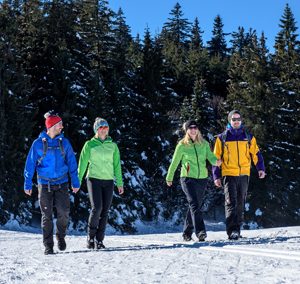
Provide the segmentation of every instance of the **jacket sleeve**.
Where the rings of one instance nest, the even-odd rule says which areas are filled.
[[[172,182],[174,177],[175,172],[178,166],[182,159],[182,146],[181,144],[177,144],[175,151],[173,155],[171,163],[169,167],[168,172],[166,177],[166,181],[168,181]]]
[[[38,157],[36,147],[37,143],[37,139],[36,141],[34,141],[31,147],[27,157],[24,172],[24,190],[31,190],[32,188],[32,179],[34,175],[36,169],[36,165]]]
[[[66,160],[68,167],[68,171],[71,179],[71,183],[73,188],[79,188],[80,186],[77,169],[77,163],[76,159],[75,154],[71,145],[68,139],[65,138],[66,144]]]
[[[206,142],[206,153],[207,159],[210,163],[210,164],[214,166],[215,164],[216,166],[217,159],[216,155],[211,151],[210,146],[208,142]]]
[[[80,183],[81,183],[84,175],[86,171],[90,157],[90,148],[88,142],[88,140],[83,147],[81,152],[79,160],[78,173]]]
[[[214,148],[214,153],[217,159],[217,160],[221,158],[222,154],[222,142],[220,138],[218,137],[217,137]],[[213,180],[220,179],[221,177],[221,171],[220,167],[214,166],[212,167],[213,179]]]
[[[263,157],[260,151],[256,141],[256,138],[253,136],[250,143],[250,147],[249,151],[253,162],[256,167],[257,171],[261,171],[259,170],[265,171],[265,169]]]
[[[114,174],[116,178],[116,185],[119,186],[123,186],[122,173],[121,167],[120,154],[119,150],[117,145],[115,143],[115,148],[113,156],[113,160]]]

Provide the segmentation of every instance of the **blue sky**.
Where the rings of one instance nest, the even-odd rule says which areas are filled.
[[[288,3],[291,8],[297,23],[298,30],[297,31],[300,35],[300,0],[207,0],[203,1],[199,0],[140,0],[110,0],[109,5],[115,12],[121,7],[126,18],[127,23],[130,27],[134,37],[138,33],[143,36],[145,28],[148,26],[153,36],[161,31],[162,26],[170,16],[171,11],[177,2],[179,2],[185,17],[192,23],[197,16],[201,27],[204,32],[203,36],[204,42],[210,40],[213,27],[214,18],[219,14],[223,20],[224,28],[224,32],[229,33],[237,30],[238,26],[242,26],[247,30],[251,28],[255,29],[260,36],[262,30],[267,38],[267,46],[272,51],[275,37],[279,30],[279,25],[286,3]]]

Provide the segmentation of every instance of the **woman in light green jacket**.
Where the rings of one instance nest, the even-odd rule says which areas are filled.
[[[112,142],[112,139],[108,136],[109,130],[109,126],[106,120],[101,118],[96,118],[94,125],[95,136],[90,140],[86,142],[81,152],[79,161],[78,172],[80,182],[81,182],[85,173],[87,167],[88,167],[87,176],[87,185],[91,207],[88,223],[88,231],[87,248],[92,249],[96,248],[99,249],[104,248],[103,241],[108,217],[108,213],[113,197],[114,179],[116,179],[116,183],[120,195],[124,193],[119,149],[116,143]]]
[[[204,140],[198,128],[196,121],[190,120],[185,123],[183,127],[186,133],[184,138],[177,144],[167,175],[166,180],[168,186],[172,186],[174,174],[180,162],[181,162],[181,173],[180,175],[182,188],[186,196],[189,205],[184,225],[183,238],[186,242],[192,240],[192,235],[194,230],[199,241],[204,241],[207,236],[202,213],[202,205],[204,197],[204,193],[207,185],[208,172],[206,166],[207,159],[212,165],[220,165],[220,162],[212,152],[207,141]]]

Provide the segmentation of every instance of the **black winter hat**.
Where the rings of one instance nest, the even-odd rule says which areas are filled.
[[[189,120],[187,121],[183,124],[183,128],[185,132],[187,131],[189,127],[194,126],[196,126],[198,129],[198,125],[196,121],[194,120]]]
[[[232,116],[235,114],[239,114],[242,119],[242,116],[240,112],[241,111],[235,110],[231,110],[233,111],[229,112],[228,117],[228,121],[230,124]]]

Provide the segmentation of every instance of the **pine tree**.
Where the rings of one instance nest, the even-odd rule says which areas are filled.
[[[183,17],[183,13],[180,4],[177,2],[175,6],[170,13],[170,17],[167,22],[163,24],[163,29],[160,35],[160,39],[162,44],[162,53],[165,60],[164,61],[163,77],[168,78],[169,82],[169,87],[175,91],[178,95],[178,103],[181,103],[183,99],[186,95],[192,91],[191,85],[186,70],[187,52],[189,47],[190,39],[191,24]]]
[[[189,77],[192,78],[192,83],[199,78],[204,78],[209,75],[208,74],[208,62],[209,60],[207,50],[203,48],[202,36],[200,35],[204,32],[202,32],[199,26],[198,20],[197,17],[194,23],[191,35],[191,41],[188,53],[187,70],[189,74]]]
[[[228,51],[225,36],[229,34],[225,33],[224,34],[223,28],[224,26],[221,18],[218,14],[214,20],[214,24],[212,34],[213,34],[212,38],[208,43],[208,50],[211,57],[216,56],[221,57],[219,58],[223,59],[227,57]]]
[[[274,205],[276,205],[276,220],[282,224],[296,224],[299,220],[299,213],[297,213],[297,205],[295,201],[299,199],[300,194],[299,190],[300,186],[299,171],[298,163],[299,157],[299,151],[298,147],[300,136],[299,125],[300,115],[299,98],[300,90],[299,86],[300,64],[299,44],[296,23],[292,12],[288,4],[285,7],[283,15],[280,21],[280,28],[275,41],[275,53],[272,59],[272,67],[273,75],[272,82],[276,98],[274,106],[276,107],[274,121],[276,121],[276,125],[273,132],[275,136],[272,147],[270,147],[270,170],[272,174],[271,182],[276,190],[272,192],[272,200]]]
[[[228,53],[229,49],[227,47],[225,37],[227,34],[223,32],[223,25],[221,17],[218,15],[214,21],[214,27],[212,32],[213,36],[209,42],[208,40],[208,45],[207,49],[210,56],[209,67],[208,75],[203,78],[206,79],[207,87],[208,91],[214,96],[219,97],[226,98],[227,94],[227,84],[226,82],[228,78],[227,72],[228,64]]]
[[[246,33],[243,27],[238,27],[238,31],[231,34],[232,35],[232,39],[230,41],[232,45],[231,49],[232,53],[237,53],[241,55],[241,57],[244,53],[244,49],[247,47],[251,46],[253,36],[255,36],[256,32],[255,30],[249,29],[249,32]]]
[[[204,33],[201,29],[199,25],[199,23],[198,18],[196,18],[193,25],[191,32],[191,37],[190,48],[194,50],[201,49],[203,48],[203,43],[202,34]]]
[[[187,19],[182,17],[184,16],[183,12],[180,4],[177,2],[172,10],[171,9],[170,16],[172,17],[168,18],[168,20],[163,26],[163,28],[165,35],[169,39],[174,42],[177,47],[179,47],[188,43],[190,32],[191,27],[189,26],[191,25]]]
[[[29,202],[22,190],[23,184],[23,171],[24,163],[28,149],[27,141],[31,135],[33,123],[31,121],[31,112],[34,111],[28,101],[28,96],[31,90],[28,77],[25,73],[18,59],[19,55],[16,43],[16,34],[18,27],[17,23],[20,7],[11,5],[8,1],[4,1],[0,7],[0,110],[0,169],[1,173],[0,186],[0,223],[3,224],[10,218],[10,214],[20,222],[28,224],[31,216],[27,208],[32,208],[33,204]]]

